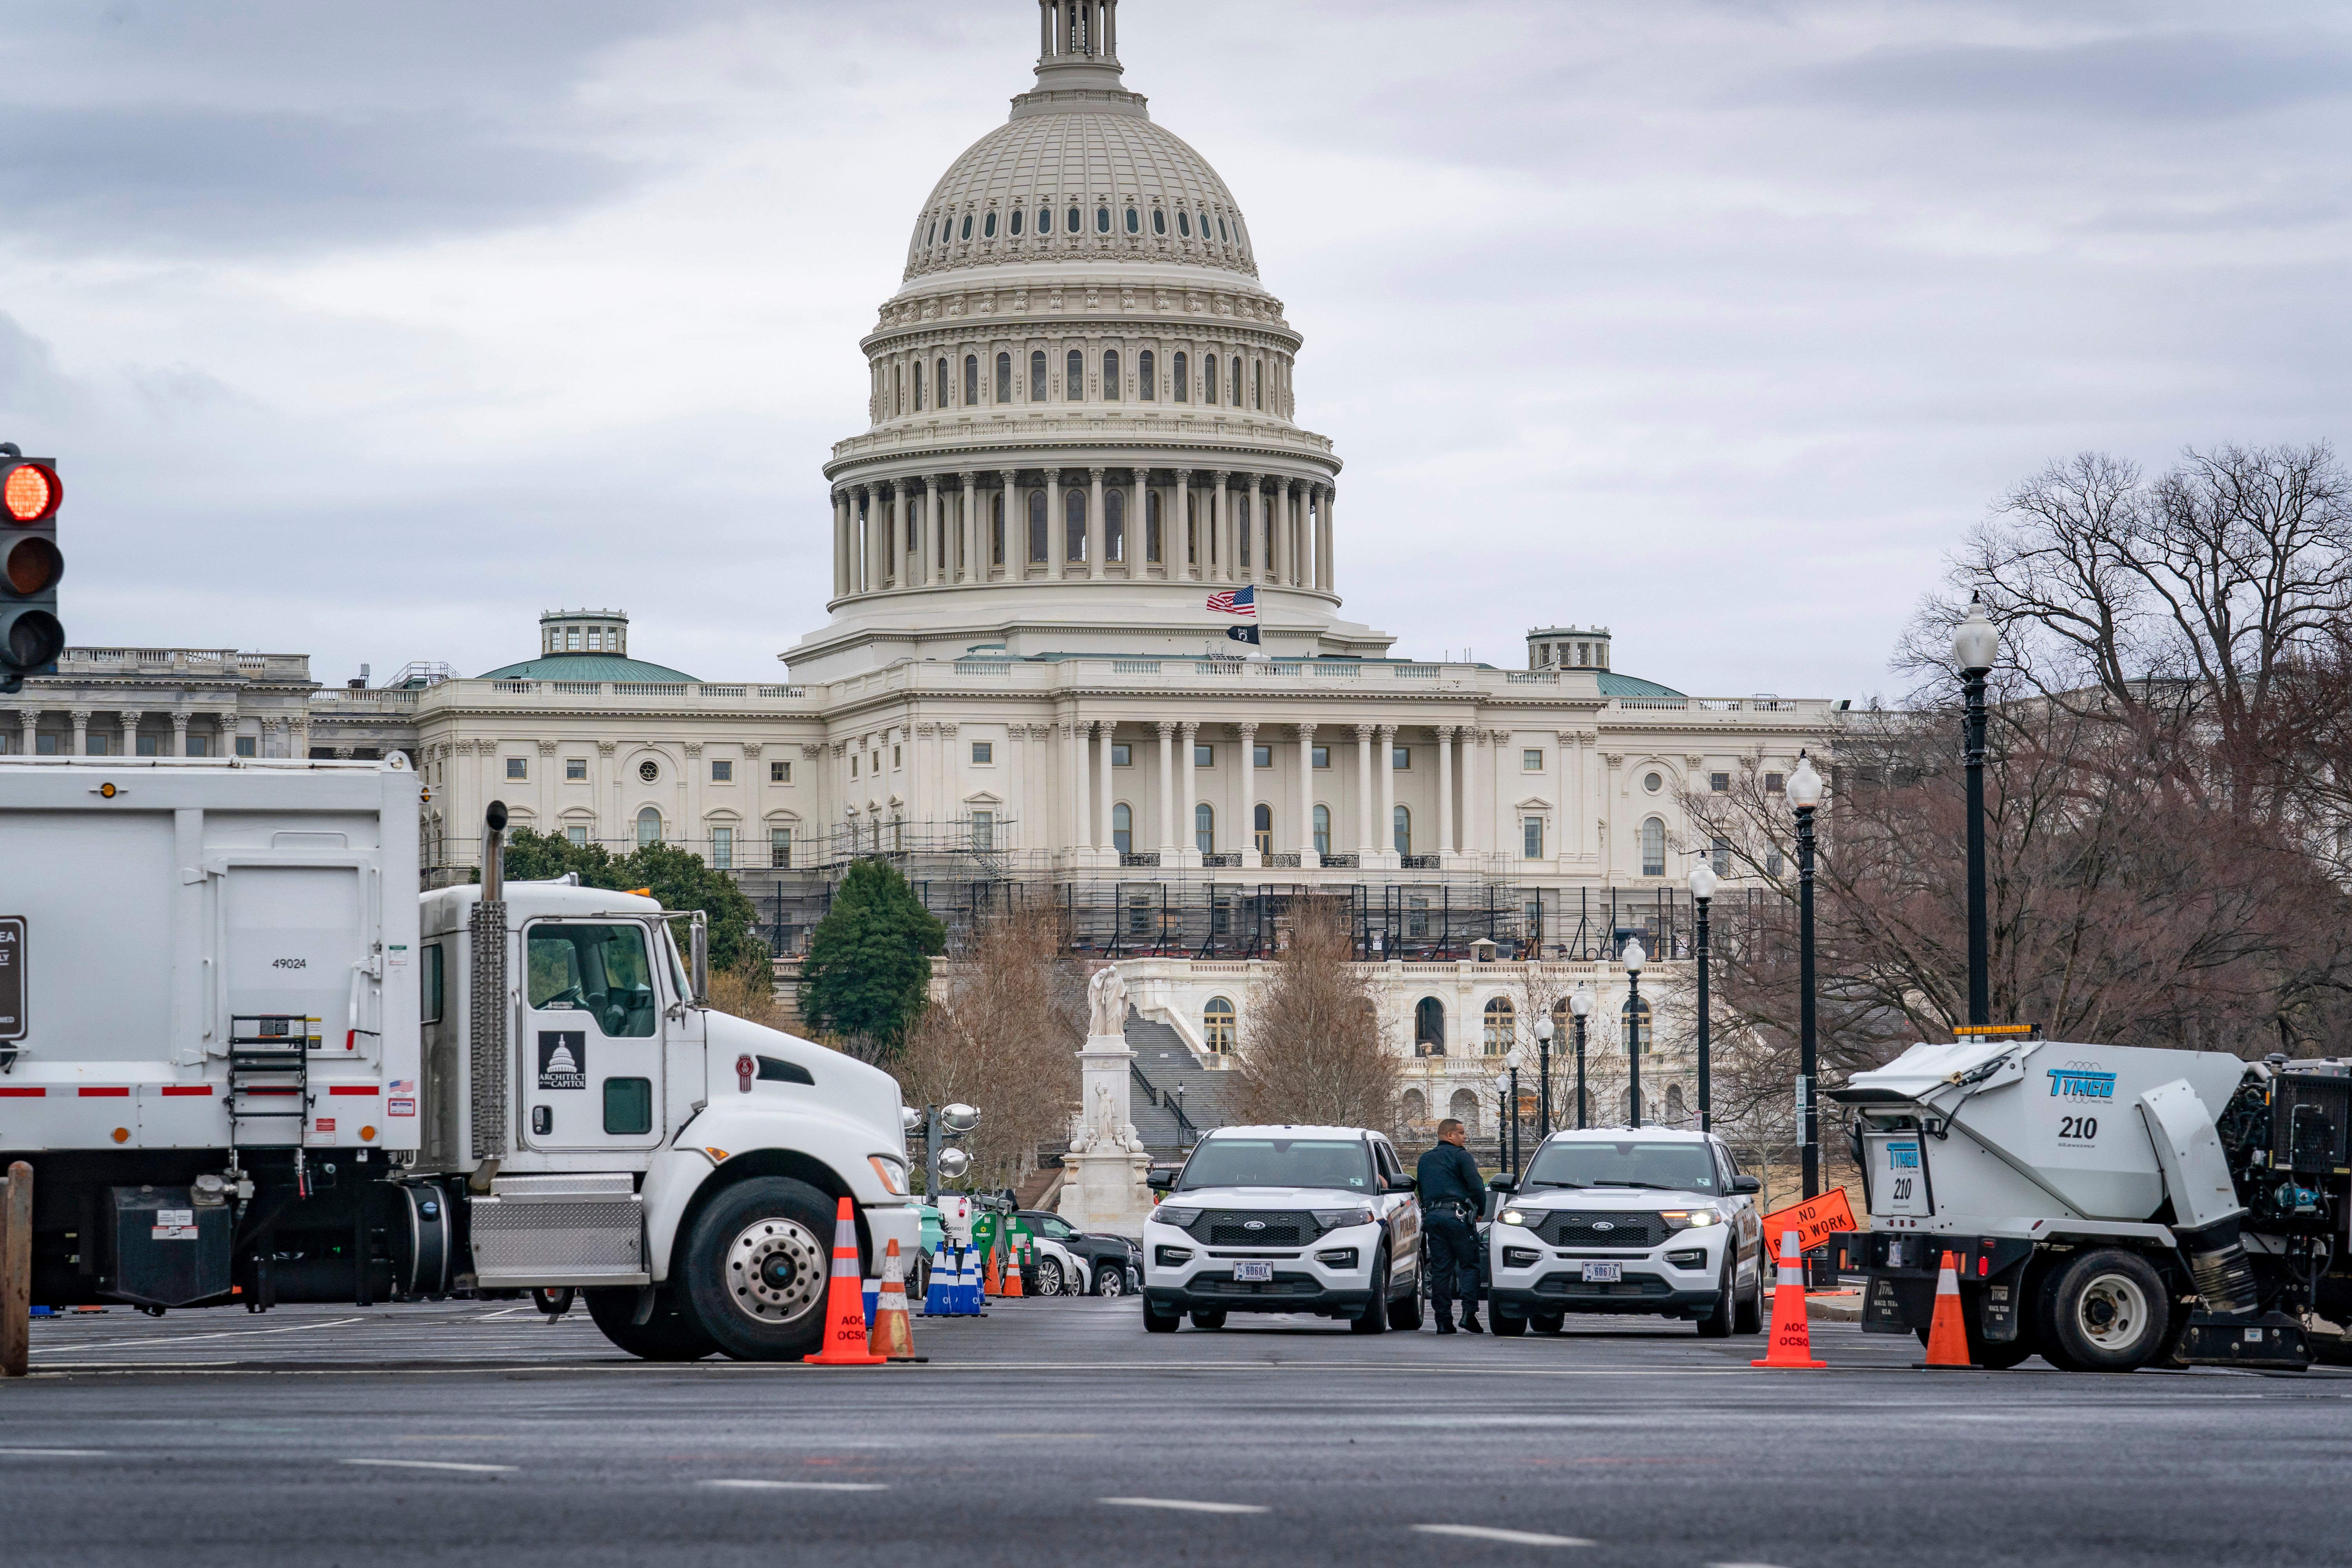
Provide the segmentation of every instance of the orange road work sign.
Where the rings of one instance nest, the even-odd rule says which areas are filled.
[[[1844,1190],[1838,1188],[1763,1216],[1763,1232],[1768,1240],[1793,1228],[1799,1234],[1800,1251],[1809,1251],[1823,1244],[1834,1233],[1855,1229],[1852,1209]]]

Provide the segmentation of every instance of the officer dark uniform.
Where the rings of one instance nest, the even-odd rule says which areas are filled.
[[[1449,1118],[1439,1124],[1440,1143],[1421,1156],[1416,1167],[1416,1190],[1423,1216],[1438,1333],[1455,1332],[1452,1306],[1458,1293],[1462,1300],[1461,1327],[1472,1332],[1483,1331],[1476,1315],[1478,1243],[1474,1223],[1483,1211],[1486,1188],[1475,1163],[1464,1145],[1465,1131],[1462,1121]]]

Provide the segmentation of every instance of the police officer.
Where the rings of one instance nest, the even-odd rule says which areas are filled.
[[[1475,1222],[1484,1209],[1486,1187],[1475,1162],[1466,1150],[1465,1127],[1461,1121],[1448,1118],[1438,1124],[1439,1142],[1418,1160],[1415,1189],[1423,1213],[1437,1333],[1447,1334],[1456,1331],[1452,1309],[1457,1291],[1462,1299],[1461,1328],[1472,1332],[1483,1331],[1477,1317],[1477,1239]]]

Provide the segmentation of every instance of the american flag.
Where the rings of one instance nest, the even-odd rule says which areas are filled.
[[[1252,617],[1255,617],[1255,584],[1236,590],[1223,590],[1211,595],[1206,601],[1206,608],[1212,611]]]

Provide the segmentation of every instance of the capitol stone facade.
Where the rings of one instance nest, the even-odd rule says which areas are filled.
[[[1334,440],[1305,425],[1297,369],[1306,342],[1258,275],[1251,226],[1224,180],[1123,85],[1114,0],[1044,0],[1035,86],[949,168],[913,218],[903,279],[860,344],[871,374],[866,427],[831,450],[832,618],[783,652],[786,679],[708,680],[632,656],[619,611],[550,611],[534,658],[471,679],[417,666],[389,685],[313,683],[301,657],[79,647],[18,697],[6,747],[305,756],[411,754],[431,791],[425,836],[440,878],[468,874],[483,805],[503,798],[519,824],[622,850],[658,837],[736,870],[788,949],[853,855],[892,856],[953,915],[1019,889],[1066,906],[1083,943],[1130,963],[1138,1004],[1213,1057],[1258,984],[1292,899],[1346,899],[1382,970],[1393,1030],[1429,1114],[1486,1099],[1503,1044],[1481,1025],[1531,958],[1542,984],[1622,985],[1611,956],[1629,931],[1651,942],[1660,990],[1672,991],[1687,928],[1679,886],[1696,854],[1682,800],[1743,777],[1781,775],[1833,721],[1823,700],[1694,697],[1615,670],[1607,628],[1563,624],[1529,631],[1523,668],[1396,657],[1392,636],[1342,616],[1341,461]],[[1687,1101],[1687,1061],[1673,1037],[1644,1072],[1655,1113]],[[1263,646],[1232,643],[1209,595],[1253,587]]]

